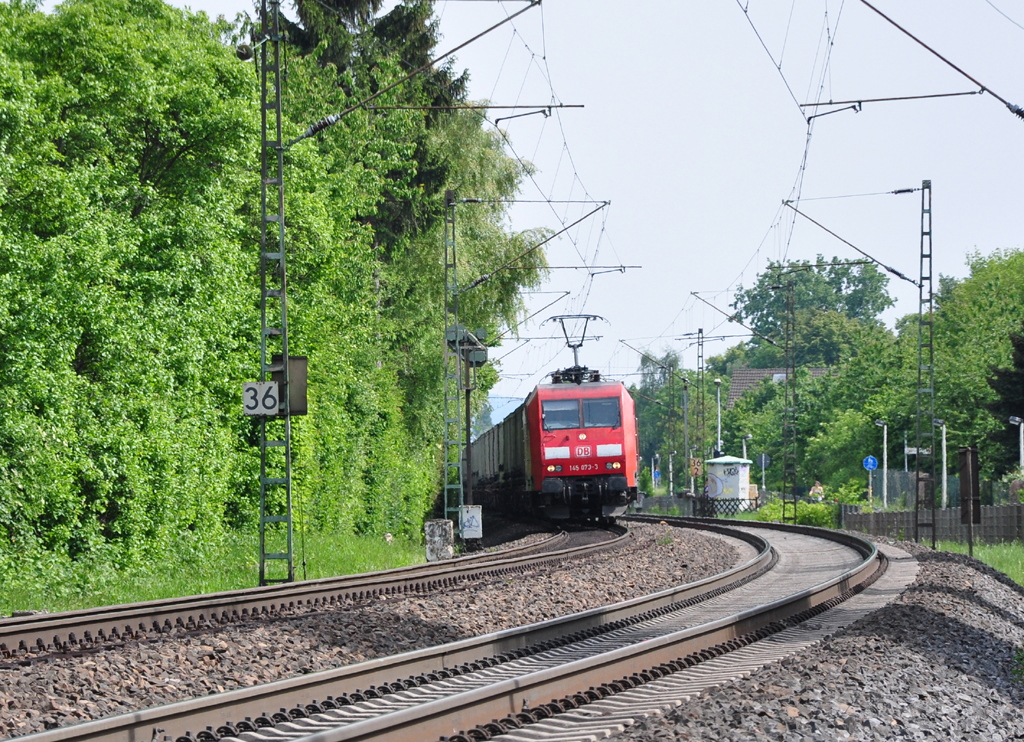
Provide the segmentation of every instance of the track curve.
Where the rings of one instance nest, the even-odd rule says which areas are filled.
[[[34,742],[78,741],[133,742],[167,733],[173,741],[246,742],[313,737],[319,742],[355,739],[426,739],[470,730],[468,738],[484,738],[475,726],[506,714],[506,719],[487,735],[513,727],[524,713],[531,719],[555,712],[548,698],[565,696],[573,706],[646,681],[672,671],[673,664],[732,643],[738,647],[779,630],[781,621],[829,605],[877,573],[881,563],[872,545],[844,534],[807,529],[723,528],[720,524],[687,520],[689,527],[726,532],[756,547],[757,555],[747,563],[714,578],[617,605],[431,649],[376,660],[323,673],[148,710],[26,737]]]
[[[0,659],[25,661],[54,652],[70,653],[96,650],[111,644],[179,631],[205,630],[253,615],[273,615],[304,607],[332,606],[342,601],[411,593],[425,593],[473,580],[519,572],[544,563],[555,563],[621,546],[628,537],[623,527],[608,530],[610,537],[603,541],[571,547],[569,534],[561,532],[541,541],[521,545],[511,549],[480,553],[444,562],[411,566],[382,571],[194,596],[58,613],[0,619]]]

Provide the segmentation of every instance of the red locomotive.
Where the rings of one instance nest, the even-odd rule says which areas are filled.
[[[622,382],[601,380],[600,373],[578,366],[552,374],[552,383],[537,386],[520,407],[474,442],[472,454],[474,488],[483,503],[505,510],[528,511],[553,519],[593,520],[605,523],[624,513],[637,494],[637,438],[634,402]]]

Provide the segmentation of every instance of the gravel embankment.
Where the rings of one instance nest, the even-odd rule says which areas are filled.
[[[1002,574],[966,556],[936,552],[912,543],[898,542],[894,544],[917,557],[921,565],[917,579],[896,601],[807,651],[765,669],[757,675],[710,691],[660,717],[650,717],[613,738],[616,742],[664,740],[738,741],[743,740],[881,740],[896,739],[1005,741],[1024,738],[1024,682],[1014,677],[1015,657],[1024,641],[1024,589]]]
[[[306,611],[278,618],[248,620],[200,636],[130,644],[118,649],[80,657],[59,656],[17,669],[0,670],[0,737],[15,737],[42,730],[335,667],[542,620],[636,597],[718,573],[753,555],[753,550],[743,544],[737,549],[720,537],[664,526],[633,524],[634,542],[620,550],[554,569],[471,585],[442,594],[408,597],[381,597],[375,603],[343,606],[332,610]]]

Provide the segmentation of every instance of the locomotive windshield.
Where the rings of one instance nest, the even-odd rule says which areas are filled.
[[[553,399],[542,401],[542,408],[543,426],[545,430],[571,429],[580,427],[579,399]]]
[[[583,398],[582,403],[583,407],[584,427],[619,427],[621,423],[620,405],[618,397],[598,398],[591,399]]]

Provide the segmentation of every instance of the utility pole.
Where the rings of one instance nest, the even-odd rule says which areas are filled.
[[[716,387],[717,426],[717,433],[715,449],[715,455],[721,455],[723,444],[721,434],[721,405],[720,392],[722,382],[720,378],[715,378],[714,383]]]
[[[684,451],[687,461],[687,469],[690,473],[689,480],[691,497],[694,493],[694,478],[692,474],[691,460],[692,454],[689,443],[688,426],[688,411],[689,403],[688,392],[689,382],[684,379],[683,386],[683,410],[684,432]]]
[[[793,280],[788,280],[785,286],[786,296],[785,327],[785,357],[786,361],[785,382],[785,397],[783,417],[783,437],[784,441],[782,466],[783,472],[783,506],[782,521],[797,523],[797,477],[796,458],[797,436],[796,420],[795,355],[793,341],[795,326],[795,293]],[[792,516],[787,515],[787,502],[792,499]]]
[[[883,428],[883,453],[882,488],[883,509],[887,509],[888,504],[887,497],[888,452],[887,439],[887,421],[880,420],[876,420],[875,425]]]
[[[943,510],[947,508],[948,500],[947,453],[946,428],[946,424],[945,420],[935,419],[934,424],[942,427],[942,465],[941,470],[942,496],[941,507]]]
[[[460,414],[460,384],[463,360],[462,345],[463,339],[459,316],[455,230],[456,202],[454,190],[446,190],[445,197],[444,244],[445,248],[445,328],[444,373],[444,484],[445,516],[458,524],[464,503],[463,473],[464,444],[462,418]]]

